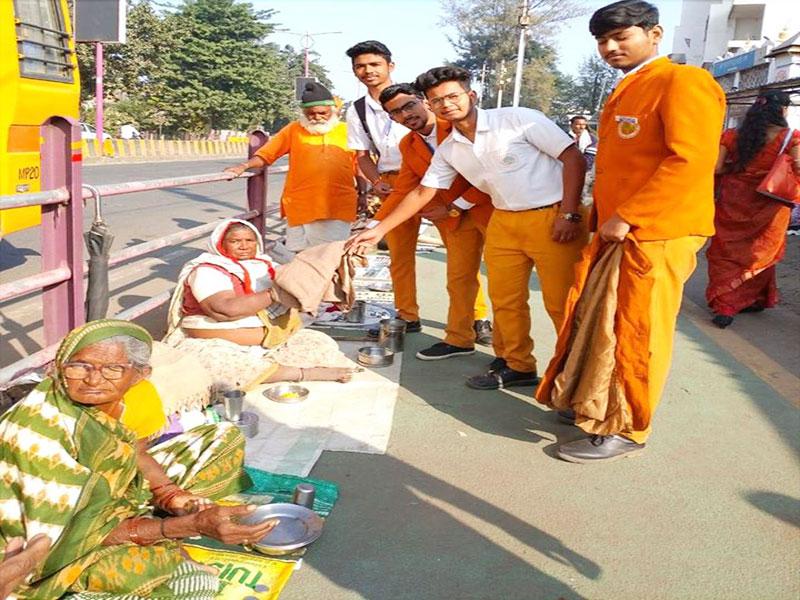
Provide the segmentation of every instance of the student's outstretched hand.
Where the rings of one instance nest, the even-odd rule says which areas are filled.
[[[371,246],[377,245],[383,236],[383,232],[380,229],[380,225],[374,228],[365,230],[349,239],[346,243],[345,248],[348,254],[365,254],[367,249]]]

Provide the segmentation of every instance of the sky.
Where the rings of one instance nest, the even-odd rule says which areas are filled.
[[[456,54],[448,40],[447,30],[441,23],[442,13],[439,0],[249,0],[256,9],[274,9],[277,14],[270,20],[283,30],[270,35],[269,40],[282,46],[287,44],[302,49],[301,36],[308,31],[313,39],[312,49],[320,54],[320,61],[327,69],[336,92],[346,100],[352,100],[364,94],[365,89],[353,76],[345,50],[356,43],[368,39],[379,39],[391,49],[396,66],[392,79],[397,82],[410,81],[427,69],[455,59]],[[596,52],[594,40],[588,32],[588,22],[592,12],[612,0],[585,0],[586,14],[563,23],[553,40],[558,52],[558,67],[564,73],[576,75],[582,60]],[[665,32],[665,40],[661,47],[662,54],[671,52],[673,32],[680,20],[681,0],[651,0],[659,7]]]

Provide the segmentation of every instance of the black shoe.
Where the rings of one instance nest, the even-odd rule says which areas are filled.
[[[722,329],[726,328],[734,322],[734,318],[730,316],[717,314],[712,318],[711,322],[718,327]]]
[[[413,333],[420,332],[422,328],[421,323],[418,319],[414,321],[406,321],[406,328],[405,333]]]
[[[474,389],[485,390],[491,390],[502,389],[510,387],[527,386],[533,386],[538,385],[539,379],[536,372],[522,372],[516,371],[506,366],[497,370],[490,371],[482,375],[478,375],[468,378],[466,382],[467,386]]]
[[[765,307],[759,303],[755,303],[745,308],[740,311],[742,313],[756,313],[761,312],[765,310]]]
[[[459,347],[442,342],[438,342],[427,348],[416,353],[416,357],[421,360],[430,361],[441,360],[457,356],[462,356],[474,354],[475,348],[465,348]]]
[[[575,420],[576,416],[574,410],[569,409],[557,411],[557,417],[560,422],[566,424],[571,425],[575,425]]]
[[[595,435],[590,437],[560,445],[556,452],[559,457],[566,461],[576,463],[587,463],[607,461],[611,461],[634,455],[644,450],[646,444],[640,444],[619,435],[604,436]]]
[[[492,325],[490,321],[484,319],[482,320],[476,320],[473,327],[476,334],[476,338],[475,343],[484,346],[492,346]]]
[[[499,357],[492,360],[488,367],[488,372],[492,372],[497,371],[506,367],[507,363],[505,359]]]
[[[414,321],[406,321],[406,326],[405,333],[415,333],[421,331],[421,322],[418,320]],[[378,340],[380,336],[380,328],[372,328],[367,330],[367,337]]]

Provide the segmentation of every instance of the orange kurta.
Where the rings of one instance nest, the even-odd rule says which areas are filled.
[[[622,80],[605,104],[600,123],[594,200],[598,226],[616,213],[633,226],[623,246],[615,323],[614,376],[623,390],[632,425],[622,434],[640,443],[646,440],[671,360],[672,340],[684,283],[695,267],[695,255],[705,238],[713,233],[713,175],[725,106],[725,95],[706,70],[673,64],[663,57],[652,62]],[[549,405],[556,376],[562,371],[571,348],[575,309],[604,243],[598,237],[586,250],[576,270],[576,282],[567,299],[567,316],[559,333],[555,354],[535,395],[539,401]],[[581,426],[582,415],[575,421]]]
[[[326,219],[336,219],[350,222],[355,220],[357,199],[354,181],[354,153],[347,148],[347,132],[345,123],[339,123],[329,133],[321,135],[311,134],[295,121],[283,128],[254,153],[269,164],[289,153],[289,166],[281,202],[281,213],[292,227]]]

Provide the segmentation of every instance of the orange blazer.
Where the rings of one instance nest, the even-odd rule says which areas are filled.
[[[714,168],[718,153],[725,109],[725,94],[707,71],[691,66],[673,64],[666,58],[658,58],[622,80],[606,102],[600,120],[594,198],[597,219],[599,226],[615,213],[632,225],[632,233],[640,241],[672,239],[690,235],[713,236],[714,203],[713,198]]]
[[[433,153],[420,135],[412,131],[400,141],[399,146],[402,157],[402,164],[392,192],[384,201],[374,219],[382,220],[398,206],[405,196],[419,185],[432,160]],[[480,224],[487,225],[493,211],[493,207],[490,197],[473,186],[459,175],[448,190],[440,190],[432,202],[442,203],[446,205],[460,197],[476,205],[468,211]],[[452,123],[437,118],[437,140],[439,144],[451,133]],[[449,217],[440,223],[447,229],[452,231],[458,227],[461,217]]]

